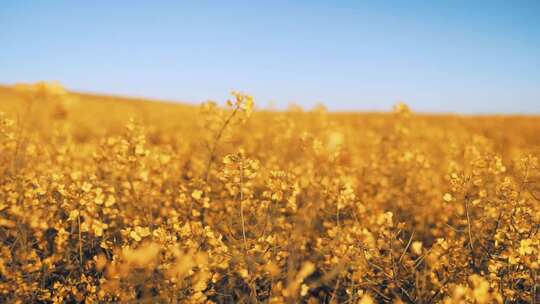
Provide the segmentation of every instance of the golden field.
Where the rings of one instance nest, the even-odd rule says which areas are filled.
[[[223,106],[210,102],[197,106],[70,93],[52,82],[0,88],[0,252],[0,303],[9,303],[411,303],[540,303],[540,116],[469,116],[416,114],[400,103],[389,113],[331,113],[320,107],[306,112],[296,107],[286,112],[258,111],[251,97],[237,92]]]

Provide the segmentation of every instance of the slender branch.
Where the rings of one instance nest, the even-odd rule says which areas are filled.
[[[340,280],[338,277],[336,284],[332,293],[332,295],[329,302],[332,303],[334,303],[334,301],[338,293],[338,290],[340,286]]]
[[[243,190],[243,159],[241,159],[240,164],[240,211],[242,228],[242,232],[244,244],[244,248],[247,253],[247,240],[245,230],[245,225],[244,214],[243,203],[244,199]]]
[[[410,237],[408,242],[401,255],[398,260],[398,264],[400,264],[405,255],[411,244],[415,233],[415,231],[413,230]]]
[[[241,108],[237,105],[233,110],[229,116],[225,121],[216,135],[214,139],[207,163],[204,178],[205,182],[208,182],[210,174],[211,167],[213,162],[214,161],[218,143],[223,135],[224,131],[238,111]],[[200,220],[204,227],[205,219],[205,210],[206,209],[202,208],[200,214]],[[193,205],[193,201],[190,210],[190,217],[192,211]]]
[[[340,229],[340,214],[339,210],[340,204],[341,203],[337,202],[336,207],[336,224],[338,229]]]
[[[16,144],[14,153],[13,166],[13,171],[15,175],[19,172],[20,166],[24,161],[22,158],[24,157],[24,153],[21,157],[19,154],[21,150],[25,148],[27,140],[27,137],[25,133],[26,129],[26,125],[34,104],[36,99],[31,98],[27,105],[25,112],[23,116],[25,119],[21,118],[20,113],[18,113],[18,127],[16,139]]]
[[[217,146],[226,128],[230,123],[233,117],[235,116],[239,109],[239,106],[236,106],[233,110],[229,116],[225,121],[218,132],[216,133],[207,163],[204,180],[208,182],[210,170],[213,162],[215,158],[215,154],[217,149]]]
[[[468,232],[469,244],[471,255],[473,268],[476,268],[476,262],[474,248],[472,233],[471,223],[471,219],[469,209],[469,199],[465,197],[465,208],[467,220],[467,228]]]
[[[83,259],[82,242],[81,226],[80,217],[80,213],[77,217],[78,222],[78,226],[79,250],[79,256],[81,268],[83,265]]]

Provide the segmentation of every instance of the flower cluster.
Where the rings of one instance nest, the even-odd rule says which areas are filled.
[[[391,114],[330,113],[320,106],[309,112],[296,107],[286,112],[254,111],[253,97],[235,91],[223,108],[211,101],[199,107],[69,93],[57,84],[42,83],[0,89],[0,190],[0,303],[103,303],[108,302],[185,303],[540,303],[540,117],[474,117],[419,115],[400,102]]]

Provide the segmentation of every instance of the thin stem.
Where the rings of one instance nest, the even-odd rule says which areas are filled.
[[[340,218],[339,214],[340,216],[339,209],[340,205],[338,201],[336,208],[336,223],[338,230],[340,227]]]
[[[333,303],[338,293],[338,290],[340,286],[340,279],[338,278],[330,299],[330,303]]]
[[[400,264],[402,261],[404,257],[412,242],[415,232],[414,230],[413,230],[407,244],[398,260],[398,264]]]
[[[536,270],[532,270],[532,275],[533,279],[531,291],[531,303],[536,304],[537,296],[537,285],[538,287],[537,280],[537,272]]]
[[[236,106],[233,110],[230,116],[226,119],[224,123],[216,135],[213,143],[207,163],[204,178],[205,182],[208,182],[210,174],[211,167],[213,162],[214,161],[218,143],[223,135],[224,131],[238,111],[240,106]],[[200,221],[204,227],[205,224],[205,209],[201,207],[200,214]],[[193,205],[193,201],[190,208],[190,218],[192,213]]]
[[[247,252],[247,240],[245,230],[245,222],[244,217],[243,200],[244,197],[243,192],[243,159],[241,159],[240,164],[240,213],[241,217],[242,231],[245,251]]]
[[[210,170],[213,162],[215,158],[215,154],[217,149],[218,142],[219,142],[226,128],[230,123],[233,117],[235,116],[239,109],[238,105],[237,107],[235,107],[218,132],[215,137],[214,140],[207,163],[204,180],[208,182]]]
[[[78,222],[78,226],[79,248],[79,254],[80,264],[82,268],[83,263],[83,259],[82,242],[81,225],[80,219],[80,215],[78,215],[77,218]]]
[[[26,124],[29,119],[22,119],[18,113],[18,125],[16,145],[15,147],[13,163],[13,171],[15,175],[17,175],[21,165],[24,161],[23,162],[24,153],[21,157],[19,154],[21,150],[25,148],[27,138],[25,133],[26,129]],[[30,98],[30,100],[27,105],[26,110],[23,116],[25,118],[29,117],[33,107],[35,100],[34,98]]]
[[[467,197],[465,200],[465,208],[467,220],[467,226],[469,242],[470,251],[471,251],[472,264],[475,269],[476,267],[476,262],[474,248],[472,233],[471,222],[470,214],[469,209],[469,200]]]

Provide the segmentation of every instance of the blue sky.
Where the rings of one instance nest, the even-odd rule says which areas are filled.
[[[0,83],[32,82],[39,80],[57,80],[70,89],[113,94],[196,102],[210,99],[222,102],[234,88],[252,94],[262,108],[270,104],[282,109],[292,102],[308,108],[322,101],[330,110],[389,110],[397,100],[405,101],[416,111],[471,113],[540,113],[540,1],[206,1],[202,0],[186,1],[28,1],[2,0],[0,4]]]

